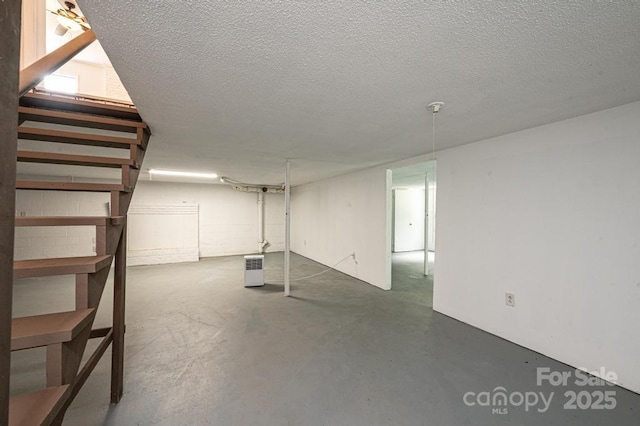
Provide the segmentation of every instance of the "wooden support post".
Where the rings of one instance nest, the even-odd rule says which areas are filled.
[[[87,360],[82,368],[76,377],[76,379],[73,385],[71,395],[69,399],[69,403],[74,399],[86,381],[92,371],[93,371],[107,349],[112,342],[112,331],[109,327],[104,335],[104,337],[99,344],[92,355]]]
[[[47,387],[54,387],[73,383],[76,377],[91,330],[90,326],[88,326],[70,342],[58,343],[46,346],[46,383]]]
[[[130,166],[124,164],[121,168],[121,183],[126,187],[131,186],[130,183],[131,181]]]
[[[119,403],[123,393],[124,373],[124,344],[125,322],[125,304],[126,282],[126,221],[122,231],[115,257],[114,291],[113,312],[113,337],[112,352],[111,403]]]
[[[108,252],[106,250],[107,248],[107,226],[96,226],[96,236],[95,243],[96,255],[104,255]]]
[[[111,216],[124,216],[124,221],[115,255],[114,293],[113,310],[112,372],[111,383],[111,403],[118,403],[123,395],[124,373],[124,350],[125,316],[126,272],[126,261],[127,251],[126,247],[127,229],[127,222],[126,215],[134,192],[122,192],[112,191],[111,196]],[[145,153],[144,148],[147,144],[150,136],[149,129],[138,129],[137,136],[142,143],[142,149],[137,148],[131,151],[132,160],[135,152],[135,160],[141,164]],[[129,185],[135,189],[140,171],[139,169],[129,169]]]
[[[122,207],[121,207],[123,203],[122,202],[123,196],[120,191],[111,191],[110,196],[110,212],[111,216],[116,216],[121,215]]]
[[[0,25],[2,37],[0,44],[0,115],[0,162],[0,231],[0,392],[0,425],[8,424],[8,414],[10,394],[10,362],[13,273],[13,258],[14,242],[16,155],[18,115],[18,93],[21,21],[21,0],[8,0],[0,2]]]
[[[75,308],[76,310],[92,308],[98,308],[107,279],[109,274],[110,268],[106,267],[94,273],[88,274],[76,274],[76,299]]]
[[[100,333],[94,333],[95,330],[91,330],[90,339],[95,334],[99,334],[105,337],[99,344],[92,355],[87,359],[84,365],[76,377],[72,386],[71,393],[60,411],[60,413],[52,424],[52,426],[57,426],[62,425],[64,415],[71,404],[88,378],[92,371],[93,371],[112,341],[112,331],[109,327],[103,334],[101,329],[99,329]]]
[[[144,157],[144,150],[140,148],[140,146],[131,144],[130,149],[130,159],[134,161],[134,164],[136,164],[138,168],[142,162],[142,158]]]

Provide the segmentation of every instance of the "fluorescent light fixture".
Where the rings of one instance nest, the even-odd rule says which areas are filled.
[[[184,177],[201,178],[214,179],[218,177],[216,173],[207,173],[187,172],[166,170],[150,169],[149,173],[153,175],[158,175],[171,176]]]

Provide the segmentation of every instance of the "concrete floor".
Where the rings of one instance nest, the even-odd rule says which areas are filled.
[[[433,281],[431,276],[428,277],[424,275],[424,251],[412,251],[408,252],[392,253],[392,290],[395,292],[404,292],[411,293],[418,303],[431,307],[433,306]],[[433,271],[435,256],[433,252],[429,252],[428,259],[430,266],[430,271]]]
[[[563,410],[566,391],[582,391],[586,388],[536,386],[536,367],[548,367],[553,371],[572,371],[570,367],[434,312],[431,308],[431,285],[413,264],[396,255],[393,290],[386,292],[334,271],[292,285],[292,298],[282,297],[282,285],[274,283],[282,280],[282,254],[267,255],[265,277],[271,284],[252,289],[243,288],[243,260],[240,256],[209,259],[190,264],[129,267],[125,393],[121,403],[109,406],[110,357],[104,357],[66,414],[65,425],[456,425],[639,425],[640,396],[617,387],[593,387],[589,391],[614,390],[617,407],[612,410]],[[15,317],[35,312],[72,309],[73,291],[71,276],[47,281],[39,279],[19,280],[15,287]],[[549,411],[542,413],[522,407],[508,407],[508,414],[492,414],[491,407],[464,405],[463,396],[468,392],[491,392],[500,385],[509,391],[555,393]],[[44,386],[44,357],[41,349],[13,353],[12,392],[16,393]],[[292,278],[321,272],[323,266],[294,254]],[[97,325],[107,325],[110,309],[108,287]]]

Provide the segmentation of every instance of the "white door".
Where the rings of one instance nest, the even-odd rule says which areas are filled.
[[[424,250],[425,198],[425,191],[422,189],[396,189],[394,192],[394,252]]]

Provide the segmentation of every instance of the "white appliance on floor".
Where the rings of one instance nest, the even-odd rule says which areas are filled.
[[[245,264],[245,287],[255,287],[264,285],[264,274],[263,270],[264,264],[264,255],[250,255],[244,256]]]

